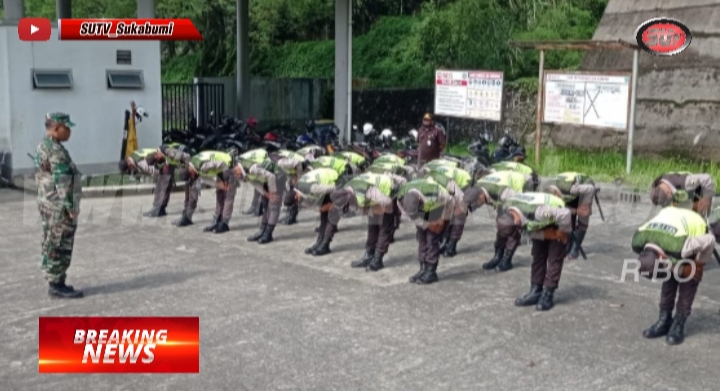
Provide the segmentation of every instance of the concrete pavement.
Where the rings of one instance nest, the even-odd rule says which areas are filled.
[[[417,269],[414,229],[405,221],[386,259],[386,269],[374,274],[349,268],[349,263],[363,253],[365,223],[360,217],[343,221],[332,245],[333,254],[320,258],[304,255],[303,249],[314,242],[317,214],[304,210],[297,225],[277,227],[274,243],[262,246],[245,240],[257,228],[257,219],[239,214],[250,203],[251,192],[244,186],[237,197],[231,231],[223,235],[202,233],[202,227],[210,222],[214,205],[214,191],[203,190],[195,226],[179,229],[169,224],[181,211],[182,194],[172,194],[169,218],[147,219],[139,215],[151,205],[151,196],[85,199],[68,283],[86,290],[86,298],[73,301],[50,300],[39,267],[40,230],[34,197],[20,192],[0,190],[0,255],[4,272],[0,277],[0,389],[5,390],[406,390],[569,390],[717,390],[720,383],[718,364],[720,357],[720,270],[715,262],[708,268],[686,328],[687,340],[682,346],[668,347],[663,340],[645,341],[640,333],[657,319],[658,282],[619,282],[623,259],[634,256],[628,245],[634,228],[651,215],[649,205],[605,201],[603,207],[607,222],[601,222],[596,212],[585,244],[588,260],[567,261],[556,297],[557,307],[548,313],[513,306],[514,299],[529,289],[529,246],[523,245],[515,255],[516,268],[506,273],[484,272],[479,265],[491,257],[494,234],[493,214],[485,209],[473,213],[455,259],[442,259],[438,270],[441,282],[425,287],[405,282]],[[40,375],[37,371],[37,317],[65,315],[162,316],[199,316],[201,325],[201,373],[196,375]]]

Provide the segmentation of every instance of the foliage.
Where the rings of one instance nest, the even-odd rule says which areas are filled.
[[[353,77],[367,79],[376,87],[413,87],[430,85],[436,68],[504,70],[507,80],[530,79],[537,74],[538,54],[532,50],[520,50],[509,45],[508,40],[567,39],[590,39],[608,0],[353,0]],[[250,43],[251,69],[253,74],[274,77],[313,77],[332,78],[334,70],[334,0],[250,0]],[[157,0],[156,11],[158,17],[190,17],[204,36],[205,42],[163,42],[163,79],[170,81],[188,81],[194,76],[221,76],[234,74],[236,57],[236,0]],[[73,0],[73,17],[135,17],[136,0]],[[571,69],[578,66],[583,54],[578,52],[555,51],[546,54],[546,67]],[[55,19],[55,0],[25,0],[26,15]],[[523,88],[532,88],[532,82],[520,82]]]

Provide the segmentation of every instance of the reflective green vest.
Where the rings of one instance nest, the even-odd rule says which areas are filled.
[[[526,182],[526,178],[525,174],[513,171],[498,171],[482,177],[477,183],[477,186],[484,188],[495,202],[499,201],[500,196],[505,189],[509,188],[516,193],[522,193]]]
[[[166,155],[165,160],[166,158],[166,164],[168,164],[172,166],[183,166],[182,162],[170,156]],[[184,152],[187,149],[185,145],[178,143],[168,143],[170,144],[165,144],[166,147],[179,150]]]
[[[280,170],[281,171],[274,161],[269,157],[259,164],[262,168],[276,175]],[[266,183],[267,179],[265,176],[261,175],[252,174],[248,173],[246,177],[248,181],[252,182],[261,183]]]
[[[423,167],[423,168],[427,168],[429,170],[433,170],[434,168],[443,166],[448,167],[455,168],[459,166],[459,163],[455,161],[444,159],[436,159],[426,163]]]
[[[312,186],[316,184],[323,185],[335,185],[340,176],[335,169],[321,167],[313,170],[300,177],[296,186],[296,189],[302,193],[310,201],[318,199],[325,196],[325,194],[312,194]]]
[[[309,145],[297,150],[297,153],[302,155],[304,156],[308,154],[312,154],[313,156],[317,157],[325,154],[325,149],[320,147],[316,145]]]
[[[651,243],[660,247],[670,258],[671,263],[675,263],[682,258],[681,254],[687,238],[704,235],[708,232],[707,224],[704,218],[697,213],[691,210],[670,206],[663,209],[654,217],[637,229],[632,239],[632,249],[637,253],[642,252],[646,244]]]
[[[324,168],[328,168],[334,170],[339,175],[343,175],[346,171],[348,163],[345,159],[341,157],[325,156],[321,156],[313,161],[312,164],[313,169]]]
[[[347,185],[353,189],[359,208],[373,206],[375,203],[367,199],[366,194],[367,190],[372,187],[377,188],[380,192],[386,196],[391,197],[393,190],[393,182],[391,178],[385,175],[381,175],[372,173],[365,173],[351,180]]]
[[[444,207],[444,204],[438,202],[438,196],[441,191],[448,192],[445,188],[435,181],[431,177],[412,180],[401,187],[397,197],[400,198],[404,197],[409,191],[414,189],[420,192],[426,199],[423,206],[423,212],[429,212],[441,207]]]
[[[492,165],[491,167],[497,170],[501,171],[513,171],[518,172],[524,174],[534,174],[535,170],[531,167],[521,163],[515,162],[506,161],[504,162],[500,162]]]
[[[344,158],[350,163],[356,167],[360,167],[365,164],[366,160],[365,157],[357,153],[348,151],[343,151],[335,154]]]
[[[396,155],[391,153],[387,153],[380,156],[373,161],[373,164],[378,163],[391,163],[396,165],[403,166],[406,164],[405,160],[400,157]]]
[[[405,175],[404,166],[388,162],[379,162],[376,160],[369,168],[368,166],[367,172],[379,174],[391,173],[397,175]]]
[[[572,172],[565,172],[556,176],[555,180],[557,188],[565,195],[570,195],[570,190],[574,184],[594,184],[591,178],[582,173]],[[571,199],[577,198],[574,195]]]
[[[269,155],[265,149],[257,149],[246,152],[238,157],[239,161],[243,168],[247,171],[255,164],[261,164],[267,159]]]
[[[455,168],[444,166],[438,166],[431,170],[429,174],[434,180],[447,189],[448,183],[452,180],[462,189],[464,189],[472,184],[472,176],[467,171],[460,168]]]
[[[191,160],[192,165],[199,171],[204,163],[214,161],[218,161],[226,163],[227,168],[231,168],[232,166],[233,159],[231,155],[225,152],[219,151],[204,151],[192,157]],[[210,176],[214,176],[219,174],[224,170],[220,169],[212,169],[212,170],[201,172],[202,175]]]
[[[282,168],[285,172],[291,175],[295,175],[296,171],[296,166],[306,160],[304,155],[301,155],[295,152],[286,150],[281,150],[276,153],[280,157],[292,160],[295,162],[295,165],[291,168],[288,169]]]
[[[130,156],[130,157],[136,164],[140,161],[145,159],[146,157],[155,153],[158,151],[156,148],[145,148],[143,149],[138,149],[134,151],[133,152]]]
[[[540,229],[544,226],[553,224],[553,222],[542,222],[537,220],[535,214],[538,207],[543,206],[547,206],[555,208],[564,208],[565,204],[563,200],[553,195],[544,193],[524,193],[522,194],[517,194],[509,198],[504,204],[505,208],[515,207],[529,220],[535,222],[545,224],[535,224],[535,229]]]

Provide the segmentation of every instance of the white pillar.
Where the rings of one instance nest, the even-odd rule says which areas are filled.
[[[146,19],[155,18],[155,0],[137,0],[137,18],[142,19]]]
[[[56,15],[57,19],[67,19],[72,18],[72,7],[71,0],[56,0]]]
[[[236,61],[237,95],[238,115],[242,118],[250,117],[250,83],[249,44],[249,0],[237,0],[237,46]]]
[[[4,20],[11,21],[15,21],[21,19],[25,16],[24,11],[24,0],[4,0]]]
[[[336,0],[335,9],[335,71],[334,86],[335,90],[334,101],[334,122],[340,129],[342,135],[349,141],[351,129],[349,125],[351,121],[351,112],[350,108],[351,100],[349,97],[351,93],[351,63],[350,59],[351,53],[350,49],[351,43],[351,22],[350,13],[352,8],[349,0]]]

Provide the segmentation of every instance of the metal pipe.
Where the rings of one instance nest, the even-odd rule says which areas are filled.
[[[632,70],[630,112],[629,116],[627,148],[627,165],[626,169],[628,175],[631,173],[633,149],[633,144],[635,124],[637,89],[638,79],[638,66],[639,50],[633,50],[633,59]]]
[[[348,4],[347,41],[347,81],[348,85],[347,90],[347,105],[346,138],[347,136],[346,142],[350,145],[352,138],[352,100],[353,102],[352,94],[353,90],[352,85],[352,41],[353,35],[352,31],[353,15],[353,2],[348,0]]]

